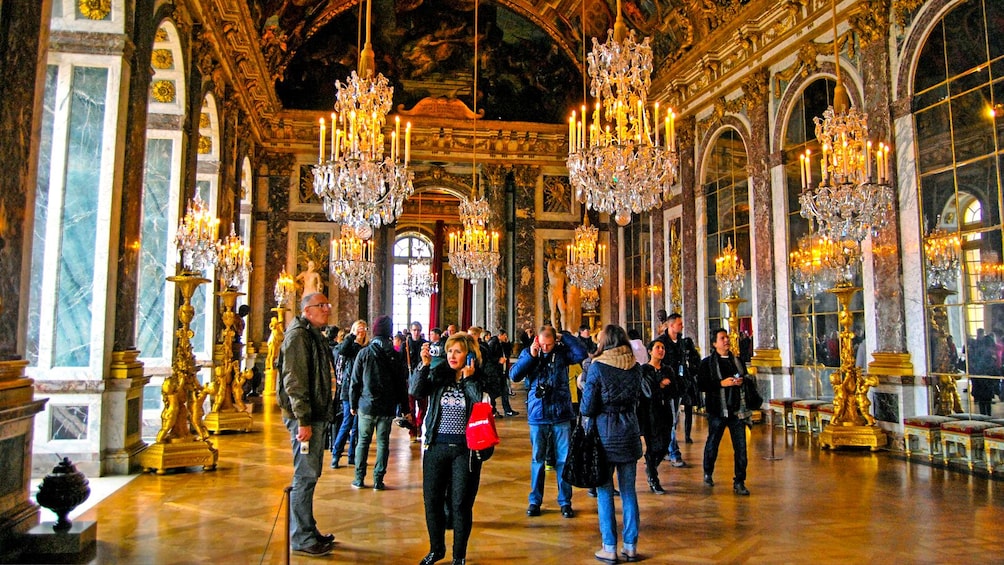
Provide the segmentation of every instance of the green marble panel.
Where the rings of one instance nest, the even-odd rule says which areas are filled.
[[[166,285],[169,205],[171,186],[171,165],[173,157],[173,140],[157,138],[147,140],[142,209],[136,336],[136,344],[144,357],[164,357],[164,316]]]

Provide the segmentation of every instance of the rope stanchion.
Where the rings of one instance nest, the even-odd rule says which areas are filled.
[[[284,498],[286,511],[285,516],[285,538],[284,565],[290,565],[291,555],[292,550],[291,545],[290,529],[291,521],[290,494],[291,496],[292,486],[288,486],[284,488]]]
[[[781,460],[783,458],[775,455],[775,421],[774,423],[775,414],[773,410],[768,410],[769,414],[769,421],[770,431],[769,435],[770,439],[769,441],[770,445],[770,455],[763,457],[764,460],[773,461]]]
[[[291,549],[290,544],[290,507],[289,503],[292,486],[288,486],[284,488],[282,497],[274,519],[272,527],[266,540],[265,546],[258,565],[262,565],[265,561],[274,532],[276,526],[279,521],[279,516],[285,506],[286,511],[284,517],[285,529],[285,534],[284,538],[285,542],[284,551],[285,556],[284,561],[285,565],[289,565]]]

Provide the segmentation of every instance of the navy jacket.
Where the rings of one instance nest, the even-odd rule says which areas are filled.
[[[377,336],[372,339],[368,345],[360,350],[355,359],[350,387],[350,407],[358,413],[370,416],[386,416],[393,417],[407,411],[408,400],[407,396],[408,376],[405,366],[398,353],[393,348],[390,338]]]
[[[539,353],[538,357],[532,357],[529,346],[523,350],[510,372],[510,378],[515,382],[526,381],[524,385],[528,396],[528,423],[532,425],[553,424],[571,421],[574,417],[568,380],[568,366],[581,362],[586,356],[585,348],[580,340],[568,332],[561,332],[562,339],[556,342],[550,354]]]
[[[580,410],[583,415],[591,417],[610,463],[628,463],[636,461],[642,456],[639,422],[635,411],[642,392],[642,371],[628,345],[609,350],[593,359],[585,376]]]

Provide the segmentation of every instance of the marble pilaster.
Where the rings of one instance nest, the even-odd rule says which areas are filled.
[[[122,352],[113,352],[110,376],[105,380],[102,398],[102,407],[103,413],[101,425],[102,446],[101,457],[101,475],[128,475],[138,464],[134,458],[147,446],[142,437],[143,388],[150,380],[150,376],[144,376],[143,364],[137,360],[140,351],[133,350]]]
[[[513,166],[515,208],[514,245],[516,250],[525,250],[534,249],[535,235],[535,192],[538,178],[541,172],[539,168],[525,165]],[[534,258],[532,253],[520,252],[514,258],[515,296],[515,325],[518,330],[528,327],[535,329],[541,321],[535,319],[536,302],[535,289],[535,277],[539,275],[534,272]]]
[[[885,227],[872,237],[872,254],[875,291],[875,319],[882,320],[877,329],[876,351],[906,353],[906,339],[905,335],[902,267],[900,257],[900,236],[898,231],[900,206],[896,205]],[[887,47],[889,28],[887,20],[888,0],[870,0],[869,14],[881,21],[861,20],[858,25],[862,40],[861,57],[861,69],[864,97],[863,109],[868,115],[869,136],[874,139],[889,140],[893,130],[890,100],[890,65]],[[893,171],[893,188],[898,185],[894,166]]]
[[[43,409],[46,401],[34,399],[33,380],[24,377],[25,360],[0,361],[0,469],[4,469],[0,476],[0,561],[15,551],[14,540],[18,534],[24,533],[39,523],[39,507],[30,500],[29,496],[32,462],[32,451],[35,415]]]
[[[651,285],[659,289],[655,299],[655,309],[667,309],[667,298],[669,291],[669,282],[665,280],[667,236],[665,232],[665,223],[664,219],[665,209],[655,209],[650,215],[651,237],[652,246],[651,250],[652,258]],[[656,326],[658,322],[653,316],[653,333],[658,330]]]
[[[393,250],[396,234],[395,225],[388,225],[374,230],[372,239],[374,243],[374,255],[373,260],[377,267],[375,271],[369,288],[368,305],[369,319],[383,314],[391,315],[393,300]],[[339,292],[339,296],[346,294],[355,294],[357,293]]]
[[[684,272],[697,273],[698,259],[696,249],[696,199],[695,136],[697,124],[693,116],[678,119],[676,125],[678,149],[680,164],[681,202],[683,207],[681,240],[682,244],[682,267]],[[699,320],[697,315],[691,315],[698,312],[698,286],[700,282],[697,276],[683,276],[683,314],[685,335],[696,336],[699,332]],[[616,249],[615,243],[611,241],[611,251]]]
[[[501,328],[506,327],[509,319],[508,305],[508,286],[509,276],[507,259],[510,255],[510,236],[505,227],[506,180],[508,175],[508,168],[504,166],[484,164],[481,173],[482,186],[489,206],[489,222],[490,230],[496,230],[500,233],[499,249],[501,257],[494,279],[489,281],[487,286],[490,290],[489,302],[486,323],[487,329],[495,333]]]
[[[290,154],[267,153],[262,156],[260,163],[258,185],[264,188],[265,194],[259,196],[259,206],[264,198],[267,205],[263,209],[268,211],[258,217],[265,222],[265,238],[267,243],[264,264],[257,268],[264,272],[264,288],[270,292],[263,292],[264,303],[260,306],[252,303],[252,308],[259,308],[263,311],[269,311],[277,305],[272,290],[287,262],[287,255],[289,231],[289,200],[290,180],[295,164],[295,157]],[[269,334],[267,315],[262,321],[261,331],[262,339],[267,341]],[[296,310],[297,305],[287,303],[286,307]]]

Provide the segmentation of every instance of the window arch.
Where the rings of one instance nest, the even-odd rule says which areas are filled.
[[[427,336],[431,325],[431,301],[429,296],[409,296],[407,290],[407,278],[409,261],[413,259],[432,259],[432,241],[424,234],[414,231],[400,233],[395,240],[393,251],[393,289],[392,318],[395,325],[395,330],[407,331],[408,325],[413,321],[420,321]]]

